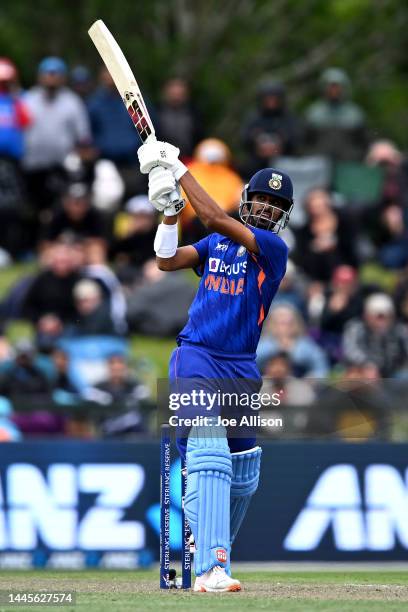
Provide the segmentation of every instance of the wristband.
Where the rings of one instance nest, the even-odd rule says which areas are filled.
[[[188,170],[188,168],[179,160],[177,160],[176,165],[172,166],[171,170],[176,181],[178,181]]]
[[[158,226],[154,242],[154,250],[157,256],[161,258],[172,258],[176,253],[178,245],[178,223],[170,225],[162,223]]]

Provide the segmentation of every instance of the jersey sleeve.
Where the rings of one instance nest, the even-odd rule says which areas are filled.
[[[209,244],[210,238],[210,234],[199,241],[195,243],[192,245],[196,250],[198,253],[200,261],[200,264],[204,262],[208,257]]]
[[[204,274],[205,262],[208,258],[209,248],[210,234],[199,241],[192,245],[196,250],[199,256],[200,263],[197,266],[193,268],[195,273],[200,277]]]
[[[257,256],[257,260],[264,270],[266,275],[274,280],[281,280],[286,272],[286,268],[288,255],[288,248],[284,241],[276,234],[272,232],[258,228],[248,227],[254,233],[259,250],[259,254]]]

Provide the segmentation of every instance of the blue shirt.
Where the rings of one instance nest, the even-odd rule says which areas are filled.
[[[20,159],[23,154],[23,131],[21,127],[18,123],[18,119],[16,109],[16,103],[13,97],[7,93],[0,93],[0,154],[10,156],[16,159]]]
[[[203,270],[202,278],[195,298],[189,310],[189,320],[177,339],[179,345],[185,342],[196,344],[215,350],[232,354],[255,353],[264,321],[277,290],[286,270],[288,248],[279,236],[270,231],[250,227],[256,238],[259,254],[249,253],[245,247],[218,233],[211,234],[193,245],[198,253]]]

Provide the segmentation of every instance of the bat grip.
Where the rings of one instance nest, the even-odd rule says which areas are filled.
[[[180,201],[180,195],[178,191],[177,190],[173,190],[170,194],[169,198],[172,203],[179,201]]]

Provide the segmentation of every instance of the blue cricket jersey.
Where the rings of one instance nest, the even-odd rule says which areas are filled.
[[[193,245],[198,252],[203,272],[201,281],[195,298],[189,310],[189,320],[176,339],[179,345],[185,342],[202,346],[217,351],[234,354],[255,353],[264,321],[276,292],[285,273],[288,254],[288,249],[282,238],[270,231],[248,227],[255,235],[259,250],[258,254],[248,252],[245,247],[218,233],[213,233]]]

